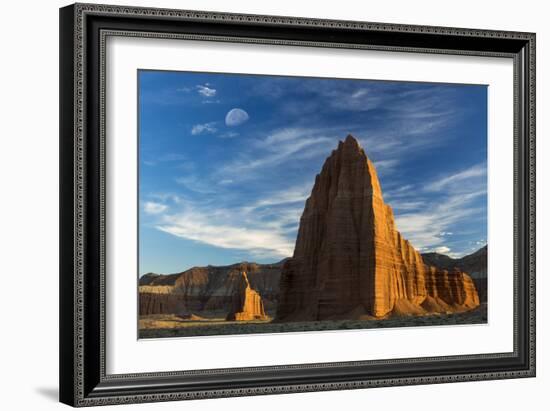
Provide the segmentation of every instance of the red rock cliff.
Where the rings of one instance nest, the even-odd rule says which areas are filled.
[[[274,310],[278,301],[281,264],[260,264],[244,262],[228,266],[214,267],[216,266],[195,267],[181,273],[166,275],[149,274],[141,277],[139,291],[140,315],[163,314],[187,314],[192,313],[207,317],[212,316],[217,316],[222,312],[227,313],[233,309],[234,298],[239,289],[241,283],[242,271],[246,272],[251,289],[257,292],[261,297],[266,310]]]
[[[381,317],[391,314],[421,314],[426,312],[464,310],[480,305],[473,282],[467,274],[433,271],[425,266],[421,256],[414,248],[395,228],[392,208],[384,202],[380,185],[375,168],[355,138],[349,135],[326,160],[321,172],[316,178],[312,192],[306,203],[301,219],[293,258],[289,259],[283,267],[280,286],[280,298],[276,318],[280,321],[318,320],[334,318],[356,318],[366,314]]]

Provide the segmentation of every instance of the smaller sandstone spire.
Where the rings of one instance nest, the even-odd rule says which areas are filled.
[[[267,319],[267,315],[265,313],[262,299],[259,293],[251,288],[246,272],[243,270],[236,286],[236,291],[233,296],[232,307],[226,318],[229,321],[247,321],[261,319]]]

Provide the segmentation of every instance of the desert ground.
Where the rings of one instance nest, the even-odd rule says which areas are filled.
[[[172,314],[161,314],[142,316],[139,321],[139,338],[148,338],[179,337],[217,335],[294,332],[341,330],[429,326],[442,326],[468,324],[487,324],[487,303],[482,303],[478,308],[466,312],[447,314],[435,314],[419,316],[393,316],[389,318],[381,319],[353,320],[333,320],[281,323],[272,322],[272,319],[245,322],[239,321],[226,321],[224,317],[214,318],[185,319]]]

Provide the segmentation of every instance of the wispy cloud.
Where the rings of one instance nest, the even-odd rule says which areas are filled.
[[[176,183],[193,192],[199,194],[212,194],[216,192],[216,187],[209,181],[194,174],[189,173],[189,174],[175,178]]]
[[[160,163],[168,163],[172,162],[185,161],[188,159],[187,156],[180,153],[166,153],[161,155],[153,156],[150,155],[140,161],[145,165],[150,166],[154,166]]]
[[[203,102],[217,102],[214,100],[210,100],[217,95],[217,90],[208,83],[204,84],[199,84],[192,87],[189,86],[179,87],[176,90],[177,92],[186,93],[196,92],[198,94],[202,97],[208,99]]]
[[[288,239],[276,231],[269,229],[264,230],[249,228],[241,225],[217,224],[212,220],[211,216],[198,212],[187,211],[177,215],[165,217],[163,223],[157,226],[158,229],[176,236],[181,237],[217,247],[229,249],[244,250],[255,250],[281,258],[290,256],[293,252],[293,244],[288,241]]]
[[[269,193],[264,197],[260,199],[253,203],[250,207],[255,208],[285,204],[300,202],[304,202],[311,192],[313,184],[311,181],[305,184],[297,187],[290,187],[284,190],[272,193]]]
[[[203,96],[208,98],[216,96],[217,90],[213,88],[207,83],[208,84],[202,85],[197,85],[196,88],[198,93]]]
[[[198,135],[206,133],[212,134],[217,132],[216,123],[217,122],[208,122],[210,123],[197,124],[192,127],[191,132],[192,135]]]
[[[359,88],[352,82],[339,82],[336,87],[335,81],[320,80],[304,82],[298,85],[298,90],[316,96],[309,100],[317,103],[317,109],[326,110],[323,106],[335,110],[341,111],[364,112],[378,108],[385,100],[387,94],[378,87],[376,83],[372,83],[369,85],[364,85]],[[303,109],[315,109],[312,105]]]
[[[393,121],[390,126],[363,130],[359,130],[358,134],[360,137],[361,145],[367,150],[370,155],[378,156],[385,160],[393,159],[398,160],[404,157],[410,156],[411,152],[428,148],[432,149],[446,143],[439,134],[439,131],[447,127],[452,119],[445,116],[443,117],[419,122],[411,120],[403,119]]]
[[[144,203],[143,208],[146,213],[151,214],[158,214],[162,213],[168,209],[168,206],[164,204],[156,202],[149,201]]]
[[[170,162],[187,160],[187,156],[183,154],[179,153],[166,153],[160,156],[156,159],[160,162]]]
[[[475,216],[485,211],[483,207],[476,207],[472,204],[474,200],[486,194],[486,191],[480,191],[467,194],[459,194],[453,195],[442,201],[434,205],[429,206],[420,211],[406,211],[396,216],[396,223],[398,230],[402,232],[404,236],[410,240],[415,247],[422,249],[430,248],[440,245],[445,242],[444,238],[440,234],[464,220]]]
[[[375,166],[378,173],[379,174],[387,173],[393,170],[397,167],[399,163],[399,159],[393,158],[395,159],[378,160],[374,161]]]
[[[227,204],[220,206],[221,201],[227,194],[215,192],[209,195],[210,200],[205,201],[184,199],[170,194],[156,196],[154,201],[145,204],[154,204],[153,226],[162,231],[175,236],[222,248],[246,251],[255,256],[270,259],[277,259],[292,256],[300,217],[306,200],[310,193],[311,188],[310,184],[303,184],[279,191],[275,190],[258,193],[257,196],[244,204],[237,202],[233,207]]]
[[[221,133],[217,136],[220,138],[224,138],[228,139],[238,137],[240,134],[236,132],[232,131],[228,131],[228,132]]]
[[[439,246],[432,248],[423,250],[423,252],[434,252],[440,254],[447,255],[448,257],[455,258],[460,258],[464,256],[465,252],[456,252],[454,251],[450,248],[446,246]]]
[[[433,182],[426,186],[426,189],[430,191],[439,191],[451,185],[463,182],[465,180],[471,179],[477,177],[482,177],[486,175],[486,169],[487,171],[486,163],[478,164],[466,169],[450,175],[445,176]]]
[[[245,250],[266,258],[278,259],[292,255],[294,248],[295,234],[303,204],[292,207],[281,207],[282,203],[275,210],[263,205],[268,204],[274,205],[276,201],[259,199],[254,206],[223,208],[186,203],[177,213],[166,213],[160,216],[155,228],[173,235],[224,249]]]
[[[396,212],[396,225],[403,235],[411,241],[414,246],[423,251],[435,251],[439,246],[439,252],[454,257],[462,255],[449,245],[449,239],[454,236],[455,229],[465,221],[484,221],[486,210],[482,201],[487,192],[486,181],[482,178],[486,173],[486,166],[482,163],[459,171],[440,176],[425,184],[418,186],[411,184],[389,192],[389,202]]]
[[[390,202],[391,205],[394,210],[399,210],[399,212],[416,211],[426,207],[426,202],[421,200],[416,200],[412,199],[406,200],[401,199],[401,200],[397,199]]]
[[[221,174],[233,175],[238,174],[244,179],[253,177],[252,171],[260,169],[265,170],[271,167],[277,166],[283,163],[309,158],[330,153],[330,148],[337,140],[333,137],[329,137],[323,134],[325,131],[313,129],[297,128],[287,128],[285,129],[277,130],[269,134],[264,139],[256,139],[252,144],[253,154],[243,153],[243,158],[238,158],[226,165],[220,170]]]

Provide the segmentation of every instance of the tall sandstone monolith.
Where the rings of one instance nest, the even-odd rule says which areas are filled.
[[[462,311],[479,306],[479,301],[475,287],[470,277],[462,272],[449,272],[425,266],[422,257],[415,249],[396,229],[392,208],[384,202],[380,185],[375,168],[355,138],[350,134],[326,160],[320,174],[316,176],[315,183],[302,215],[293,258],[289,259],[283,267],[280,286],[281,292],[276,317],[277,321],[307,321],[311,320],[363,318],[367,316],[382,317],[391,314],[399,315]]]

